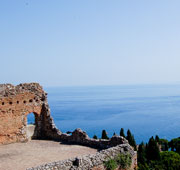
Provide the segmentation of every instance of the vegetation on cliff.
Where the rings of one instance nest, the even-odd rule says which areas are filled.
[[[137,150],[136,143],[135,138],[134,140],[134,135],[132,135],[130,130],[128,129],[127,133],[127,137],[126,138],[131,146],[133,147],[135,151]]]
[[[150,138],[148,143],[146,144],[143,143],[143,142],[139,145],[138,152],[138,170],[179,170],[180,168],[180,154],[179,150],[180,144],[180,138],[177,138],[173,139],[169,142],[165,139],[161,139],[157,136],[156,135],[155,139],[152,137]]]
[[[120,136],[122,136],[126,138],[131,146],[136,150],[137,150],[137,156],[138,170],[180,170],[180,137],[176,138],[173,139],[169,141],[166,139],[161,139],[157,134],[154,139],[153,135],[147,143],[142,142],[137,148],[136,142],[134,138],[134,136],[128,128],[127,135],[125,136],[123,127],[120,131]],[[112,170],[116,169],[119,167],[123,169],[130,167],[131,159],[128,155],[119,155],[114,159],[108,159],[104,164],[107,169]],[[104,129],[102,132],[102,139],[108,139],[107,133]],[[98,137],[95,134],[94,138]]]
[[[118,168],[121,169],[125,169],[130,167],[131,163],[131,158],[130,154],[118,154],[117,157],[116,157],[113,159],[108,159],[105,163],[104,161],[104,166],[105,166],[107,170],[114,170]]]

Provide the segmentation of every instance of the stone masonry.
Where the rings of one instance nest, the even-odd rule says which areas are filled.
[[[111,147],[111,148],[100,151],[95,154],[82,156],[83,157],[78,157],[66,160],[49,163],[35,167],[27,169],[28,170],[103,170],[107,169],[104,166],[104,162],[110,159],[114,159],[118,154],[128,154],[131,156],[132,160],[131,166],[125,170],[132,170],[136,169],[136,154],[132,148],[132,147],[129,146],[129,144],[122,144],[115,147]]]
[[[47,100],[47,93],[45,93],[42,87],[37,83],[31,83],[27,84],[20,84],[16,86],[9,84],[4,84],[0,85],[0,144],[6,144],[16,142],[23,142],[27,141],[27,135],[26,131],[27,125],[27,115],[30,113],[34,113],[35,117],[35,131],[33,137],[41,139],[46,138],[48,133],[52,135],[54,133],[59,134],[61,133],[55,126],[52,118],[50,112],[49,106]]]
[[[105,169],[102,163],[108,159],[106,158],[113,158],[120,153],[124,154],[129,153],[132,158],[132,163],[130,169],[135,169],[137,164],[137,155],[126,139],[120,136],[114,136],[108,140],[100,139],[93,139],[89,137],[86,133],[80,129],[76,129],[72,134],[63,133],[57,129],[52,118],[50,114],[50,109],[47,100],[47,95],[41,86],[37,83],[26,83],[15,86],[8,84],[1,84],[0,87],[0,144],[6,144],[16,142],[26,142],[28,139],[27,130],[27,115],[30,113],[34,113],[35,117],[35,128],[33,138],[38,139],[47,139],[59,141],[64,143],[73,144],[78,144],[91,147],[96,148],[101,151],[94,155],[89,155],[79,158],[75,158],[63,161],[51,163],[30,169],[33,170],[47,169],[78,170],[90,170],[88,169],[97,170],[101,170]]]

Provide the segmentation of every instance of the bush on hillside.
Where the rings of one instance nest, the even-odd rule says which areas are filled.
[[[109,170],[113,170],[119,167],[120,168],[125,169],[130,167],[132,160],[131,156],[129,155],[131,154],[119,154],[113,159],[109,159],[108,161],[104,162],[104,166]]]

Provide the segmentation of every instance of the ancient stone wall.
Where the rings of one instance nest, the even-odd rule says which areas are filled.
[[[81,157],[79,157],[57,162],[49,163],[28,169],[29,170],[47,170],[45,169],[52,170],[56,169],[63,170],[105,170],[104,163],[106,161],[111,158],[115,158],[118,154],[127,154],[127,153],[131,155],[132,160],[130,168],[127,170],[132,170],[136,169],[137,165],[137,154],[129,144],[127,140],[123,137],[119,136],[116,135],[111,138],[107,140],[103,139],[95,139],[89,138],[89,136],[85,132],[80,129],[76,129],[71,135],[65,133],[57,134],[54,133],[50,138],[56,140],[70,144],[78,144],[82,145],[96,148],[100,150],[100,151],[93,155],[88,155]]]
[[[67,160],[63,161],[60,161],[40,166],[35,168],[31,168],[31,170],[44,169],[58,169],[67,170],[71,169],[76,170],[87,170],[91,169],[93,170],[97,169],[102,170],[104,169],[103,162],[109,158],[113,158],[120,153],[124,154],[129,153],[132,157],[132,165],[130,169],[135,169],[137,162],[137,157],[136,153],[125,138],[118,136],[114,136],[108,140],[99,139],[95,139],[89,138],[85,132],[80,129],[76,129],[71,135],[64,133],[57,129],[52,118],[50,114],[50,109],[47,100],[47,95],[44,91],[42,87],[37,83],[30,83],[28,84],[22,84],[15,86],[8,84],[0,85],[0,144],[6,144],[16,142],[26,142],[28,138],[26,129],[27,127],[27,115],[30,113],[34,113],[35,117],[35,129],[34,133],[33,138],[42,139],[51,139],[70,144],[78,144],[96,148],[102,150],[94,155],[90,155]]]
[[[51,138],[65,143],[72,144],[77,144],[82,145],[99,149],[106,149],[111,147],[116,146],[120,144],[128,144],[128,141],[123,137],[115,135],[111,138],[107,140],[105,139],[93,139],[88,136],[84,131],[78,128],[79,129],[74,130],[70,136],[70,134],[62,133],[59,135],[55,135]]]
[[[127,169],[125,170],[133,170],[136,168],[137,164],[137,158],[136,153],[129,144],[122,144],[115,147],[112,147],[108,149],[95,153],[97,154],[82,156],[83,157],[78,157],[66,160],[49,163],[32,168],[26,169],[29,170],[55,170],[53,169],[62,170],[105,170],[104,163],[106,161],[114,158],[119,154],[130,154],[132,158],[131,166]]]
[[[34,113],[35,117],[35,131],[33,137],[36,138],[47,138],[47,133],[52,134],[52,136],[54,132],[60,134],[61,132],[56,128],[50,115],[50,111],[47,100],[47,95],[44,91],[42,87],[37,83],[22,84],[15,86],[8,84],[4,84],[0,85],[0,144],[4,144],[16,142],[23,142],[27,141],[27,130],[26,132],[27,124],[27,115],[30,113]]]

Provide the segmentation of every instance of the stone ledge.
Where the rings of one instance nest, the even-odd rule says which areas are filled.
[[[93,170],[97,169],[104,170],[105,168],[103,164],[106,161],[111,158],[112,159],[116,157],[119,153],[125,154],[128,153],[131,155],[132,159],[132,163],[130,168],[129,169],[129,170],[133,170],[136,166],[137,159],[136,161],[137,156],[135,151],[133,149],[129,144],[122,144],[115,147],[112,147],[108,149],[103,150],[92,155],[87,155],[80,157],[78,157],[61,161],[60,161],[49,163],[35,167],[30,168],[26,170],[52,170],[56,169],[61,170]]]

